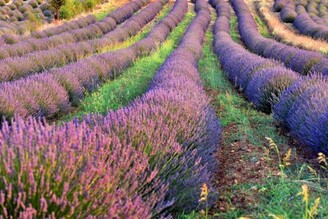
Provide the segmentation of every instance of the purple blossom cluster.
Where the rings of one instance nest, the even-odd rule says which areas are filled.
[[[161,205],[167,186],[159,183],[157,167],[151,168],[150,159],[143,151],[142,145],[137,145],[127,141],[114,134],[106,133],[100,125],[95,125],[91,127],[84,122],[79,124],[72,122],[57,127],[48,125],[44,121],[31,118],[25,121],[18,118],[9,125],[6,121],[2,126],[0,136],[0,160],[1,170],[0,202],[2,206],[0,213],[4,218],[14,217],[19,218],[63,218],[67,217],[76,218],[96,218],[109,216],[113,218],[150,218],[152,209],[155,209],[155,205]]]
[[[324,55],[320,53],[301,49],[290,46],[284,44],[268,38],[264,38],[258,31],[257,26],[251,13],[248,7],[243,0],[232,0],[231,2],[233,7],[237,14],[239,23],[238,26],[241,37],[247,48],[256,53],[264,57],[274,59],[278,61],[283,62],[285,66],[301,74],[306,75],[312,72],[316,71],[317,73],[328,74],[328,65],[327,67],[328,59]]]
[[[128,3],[122,7],[116,10],[100,21],[93,23],[82,28],[77,29],[73,29],[63,33],[39,39],[32,37],[12,45],[3,45],[0,49],[0,59],[18,56],[37,51],[45,50],[56,47],[63,44],[72,43],[80,41],[98,38],[102,36],[112,30],[115,29],[118,24],[120,24],[130,17],[142,7],[150,1],[148,0],[135,0]]]
[[[288,1],[281,10],[280,13],[281,20],[288,23],[293,23],[297,16],[295,3],[294,1]]]
[[[274,117],[277,123],[289,130],[292,136],[298,140],[303,144],[309,146],[317,152],[323,152],[328,154],[328,133],[326,129],[327,125],[328,100],[327,85],[328,79],[326,76],[318,75],[310,75],[312,76],[301,77],[287,89],[282,94],[279,102],[274,107]]]
[[[292,71],[287,69],[279,63],[273,60],[266,59],[256,55],[248,51],[238,44],[233,41],[230,35],[230,29],[228,28],[230,16],[230,9],[228,4],[221,0],[212,0],[211,2],[218,13],[218,17],[216,23],[220,23],[221,25],[214,24],[214,49],[226,74],[231,82],[244,91],[246,96],[258,109],[267,113],[271,112],[273,104],[277,102],[281,93],[299,78],[298,74]],[[238,14],[244,9],[238,8]],[[221,14],[220,12],[226,12]]]
[[[144,218],[168,216],[168,211],[183,210],[187,212],[198,207],[198,190],[204,182],[211,188],[211,173],[217,167],[215,152],[220,142],[220,125],[205,93],[197,69],[197,62],[202,52],[202,44],[205,33],[211,19],[206,0],[197,0],[195,3],[197,15],[186,31],[178,47],[168,58],[156,74],[147,92],[128,106],[116,111],[110,111],[106,116],[94,115],[87,116],[80,121],[72,121],[59,126],[49,125],[44,121],[34,118],[12,120],[10,125],[4,120],[0,134],[0,172],[5,177],[0,177],[0,202],[2,206],[0,213],[5,216],[22,217],[37,217],[54,218],[61,217],[84,218]],[[183,7],[187,7],[187,0],[177,0],[175,10],[180,12]],[[214,197],[210,197],[209,203],[211,203]]]
[[[26,118],[31,115],[36,117],[44,116],[48,118],[57,116],[59,114],[67,113],[71,105],[76,106],[84,96],[85,92],[90,92],[96,89],[99,85],[105,81],[113,79],[118,75],[126,68],[132,64],[136,57],[149,54],[157,48],[167,37],[172,30],[180,23],[188,9],[187,4],[183,1],[177,1],[170,13],[154,27],[146,37],[138,42],[127,48],[94,56],[80,60],[60,68],[55,68],[37,75],[32,75],[15,81],[0,83],[0,114],[6,118],[9,118],[16,114]],[[49,84],[56,87],[55,89],[49,89]],[[31,86],[36,83],[38,86]],[[38,83],[41,81],[45,83]]]
[[[317,18],[317,22],[313,20],[305,9],[303,11],[304,6],[302,5],[298,5],[298,14],[294,22],[293,21],[293,26],[301,33],[305,35],[308,35],[315,38],[322,39],[328,41],[328,27],[326,23],[322,24],[323,23],[318,23],[318,19]]]
[[[136,34],[149,22],[155,18],[157,14],[161,11],[163,4],[167,4],[168,0],[162,1],[164,0],[151,3],[137,14],[129,19],[121,26],[120,26],[106,34],[101,38],[93,40],[77,42],[78,43],[63,44],[54,48],[42,51],[38,51],[30,53],[22,57],[12,57],[0,60],[0,69],[2,70],[0,76],[0,82],[16,80],[31,74],[44,71],[51,68],[64,66],[71,62],[74,62],[80,59],[85,58],[101,51],[102,48],[111,45],[115,43],[124,41],[127,38]]]
[[[273,8],[275,12],[279,12],[284,8],[288,1],[289,0],[275,0],[274,3]]]

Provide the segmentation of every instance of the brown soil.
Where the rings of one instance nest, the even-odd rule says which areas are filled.
[[[217,174],[216,179],[219,195],[219,199],[215,208],[222,212],[234,209],[247,209],[255,207],[258,200],[257,194],[258,192],[256,188],[255,188],[247,192],[242,191],[235,193],[231,189],[239,184],[253,183],[260,184],[268,177],[269,173],[272,175],[278,175],[280,174],[277,163],[268,156],[270,153],[268,149],[250,144],[249,143],[240,141],[229,144],[225,144],[225,138],[235,132],[235,127],[232,125],[223,129],[223,143],[218,152],[218,158],[220,165],[219,171]]]

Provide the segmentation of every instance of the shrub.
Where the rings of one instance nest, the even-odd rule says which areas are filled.
[[[48,3],[42,3],[39,7],[42,11],[49,10],[50,6]]]
[[[246,94],[247,97],[257,108],[266,113],[271,113],[274,104],[279,101],[280,96],[282,92],[290,86],[293,82],[300,77],[294,72],[281,67],[282,68],[276,68],[270,69],[265,69],[255,74],[250,81],[247,87]]]
[[[24,4],[22,0],[14,0],[13,3],[14,4],[15,4],[17,8],[18,8]]]
[[[292,8],[286,6],[286,7],[283,8],[280,13],[280,16],[283,22],[289,23],[293,23],[297,16],[297,14],[294,9],[290,9]]]
[[[5,34],[3,35],[2,36],[3,40],[8,44],[13,44],[17,43],[20,39],[20,37],[15,34]]]
[[[17,22],[18,20],[19,19],[13,16],[12,15],[9,19],[10,22]]]
[[[20,11],[16,11],[15,14],[16,18],[20,21],[22,21],[24,17],[22,13]]]
[[[286,119],[288,114],[296,99],[298,99],[300,95],[301,95],[308,89],[313,86],[323,84],[328,82],[325,78],[319,75],[310,75],[312,76],[302,77],[297,80],[288,88],[283,92],[280,98],[279,102],[274,105],[274,115],[273,115],[276,122],[278,122],[281,126],[285,126],[286,128],[290,128],[287,126]]]
[[[29,8],[25,5],[22,6],[18,8],[20,9],[18,9],[21,13],[25,13],[25,12],[29,11]]]
[[[275,12],[280,12],[285,6],[287,2],[287,0],[275,0],[274,3],[273,7]]]
[[[28,4],[32,7],[35,8],[39,7],[38,6],[38,2],[35,0],[30,0]]]
[[[0,5],[1,7],[6,5],[6,2],[4,0],[0,0]]]
[[[7,5],[10,9],[11,10],[16,10],[17,8],[17,6],[16,5],[12,3],[12,4]]]
[[[48,17],[52,17],[53,16],[50,10],[44,10],[43,12],[44,16]]]
[[[74,10],[73,10],[70,8],[66,6],[62,6],[59,11],[59,17],[63,19],[69,19],[73,17],[74,15]]]
[[[311,146],[316,152],[320,152],[319,151],[318,145],[313,144],[313,140],[317,137],[313,130],[319,119],[321,115],[327,112],[328,106],[328,91],[327,93],[328,85],[324,83],[311,86],[302,93],[299,97],[295,99],[294,103],[290,109],[286,119],[287,124],[291,131],[292,136],[296,138],[305,144]],[[327,152],[327,144],[325,150]]]

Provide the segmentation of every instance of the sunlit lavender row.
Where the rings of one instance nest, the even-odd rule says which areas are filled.
[[[31,33],[31,37],[38,38],[43,38],[48,37],[66,32],[76,29],[83,28],[93,23],[96,23],[97,21],[96,17],[95,16],[91,14],[91,15],[86,16],[75,20],[66,22],[63,24],[62,25],[49,28],[46,29],[41,31],[35,31]]]
[[[137,14],[128,19],[125,23],[104,35],[101,38],[92,40],[79,42],[75,43],[63,44],[54,48],[46,50],[33,52],[21,57],[14,57],[6,58],[0,61],[0,67],[1,71],[0,76],[0,83],[2,82],[16,80],[31,74],[44,71],[56,67],[61,67],[65,65],[101,52],[103,48],[125,40],[130,37],[136,34],[148,23],[153,20],[162,9],[164,4],[168,2],[167,0],[162,0],[151,3]]]
[[[12,45],[2,45],[0,49],[0,59],[2,59],[10,57],[21,56],[28,53],[36,51],[45,50],[56,47],[61,44],[77,42],[79,41],[93,39],[100,37],[117,27],[117,25],[122,23],[129,18],[143,6],[149,3],[149,0],[135,0],[128,3],[124,6],[107,15],[105,18],[100,21],[93,23],[82,28],[70,30],[70,31],[48,37],[43,38],[39,39],[35,38],[29,38]]]
[[[45,122],[32,118],[25,120],[17,118],[9,124],[4,121],[0,134],[0,170],[5,177],[1,178],[1,215],[7,216],[31,218],[36,217],[56,218],[61,217],[84,218],[144,218],[169,216],[170,212],[180,211],[189,212],[199,206],[197,193],[202,184],[206,183],[211,187],[211,173],[216,166],[215,151],[220,141],[220,125],[205,93],[197,69],[197,61],[201,57],[204,34],[211,19],[207,1],[197,0],[195,4],[197,15],[186,31],[179,46],[168,58],[156,74],[147,92],[128,106],[116,111],[111,111],[105,116],[87,116],[81,121],[69,122],[59,126],[49,125]],[[181,10],[181,6],[187,7],[187,0],[176,0],[176,10]],[[212,204],[216,197],[210,197],[208,204]]]
[[[30,37],[39,38],[43,38],[48,37],[66,32],[72,30],[76,29],[83,28],[97,21],[95,16],[93,15],[89,15],[75,20],[66,22],[60,26],[56,26],[42,30],[43,31],[36,31],[32,32],[29,36],[26,37],[10,33],[2,35],[0,38],[1,42],[3,39],[4,43],[10,44],[14,44],[19,42],[25,39]]]

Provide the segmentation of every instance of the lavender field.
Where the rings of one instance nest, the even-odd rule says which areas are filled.
[[[328,218],[328,78],[328,34],[328,1],[324,0],[120,0],[100,1],[96,0],[76,1],[0,0],[0,151],[0,218],[199,218],[250,218],[297,219]]]

